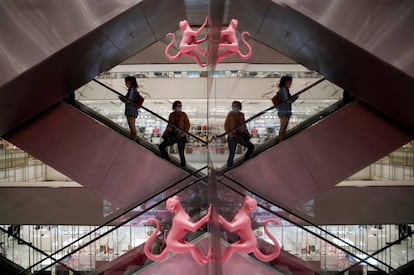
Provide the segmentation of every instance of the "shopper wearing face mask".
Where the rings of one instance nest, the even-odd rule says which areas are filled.
[[[168,125],[162,136],[163,142],[159,146],[162,157],[169,159],[168,153],[166,147],[170,146],[177,143],[179,153],[180,161],[181,166],[186,166],[186,162],[184,154],[186,140],[186,132],[188,132],[190,128],[190,123],[187,114],[184,112],[182,112],[182,105],[181,101],[176,100],[173,104],[172,109],[174,110],[169,116]],[[173,127],[174,124],[177,128]]]
[[[244,115],[241,111],[242,105],[240,101],[232,101],[232,111],[228,113],[225,122],[224,126],[225,130],[228,134],[229,158],[228,156],[227,166],[232,167],[237,144],[240,144],[248,149],[245,155],[245,160],[249,159],[253,151],[255,146],[249,141],[250,135],[247,128],[245,124],[245,119]]]

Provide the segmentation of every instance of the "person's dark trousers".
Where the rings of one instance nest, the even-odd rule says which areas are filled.
[[[185,149],[186,139],[185,135],[184,137],[179,137],[177,142],[181,166],[186,166],[186,161],[184,153]]]
[[[186,137],[170,138],[166,137],[163,141],[159,146],[160,153],[163,158],[169,159],[168,153],[166,149],[169,146],[173,145],[177,142],[179,154],[181,166],[186,166],[186,162],[184,154],[185,147],[186,141]]]
[[[229,154],[227,165],[228,167],[232,167],[233,165],[233,161],[237,144],[238,143],[247,148],[247,152],[245,154],[245,160],[249,159],[254,150],[254,145],[248,140],[232,137],[229,136],[228,138]]]
[[[242,140],[237,142],[239,143],[243,146],[247,148],[247,150],[245,154],[244,159],[245,160],[249,159],[254,150],[254,145],[248,140]]]
[[[233,166],[233,161],[237,144],[237,141],[233,138],[229,136],[228,137],[228,141],[229,155],[227,163],[228,168]]]
[[[172,145],[176,143],[178,141],[175,139],[171,139],[173,138],[165,137],[159,146],[159,149],[162,157],[168,159],[169,159],[168,153],[166,149],[167,147]]]

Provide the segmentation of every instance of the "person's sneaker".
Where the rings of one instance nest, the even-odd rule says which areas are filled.
[[[233,165],[233,163],[231,162],[227,162],[227,167],[232,167]]]
[[[185,167],[186,166],[186,162],[185,161],[181,161],[180,163],[181,167]]]

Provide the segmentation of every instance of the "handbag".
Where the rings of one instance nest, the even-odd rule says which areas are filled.
[[[163,136],[163,140],[168,143],[171,143],[172,144],[177,142],[178,140],[178,138],[176,134],[172,131],[173,132],[170,132]]]
[[[279,92],[277,92],[275,96],[271,99],[274,106],[274,107],[278,109],[280,104],[282,103],[279,96]]]
[[[246,131],[245,131],[241,134],[241,138],[246,142],[247,142],[251,139],[251,135]]]
[[[144,98],[138,93],[137,99],[136,99],[135,103],[138,107],[139,108],[141,107],[144,101]]]

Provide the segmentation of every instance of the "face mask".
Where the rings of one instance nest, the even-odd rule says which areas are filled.
[[[234,112],[238,112],[239,110],[240,109],[236,107],[232,107],[232,111]]]
[[[176,107],[176,109],[174,110],[181,112],[182,111],[182,107]]]

